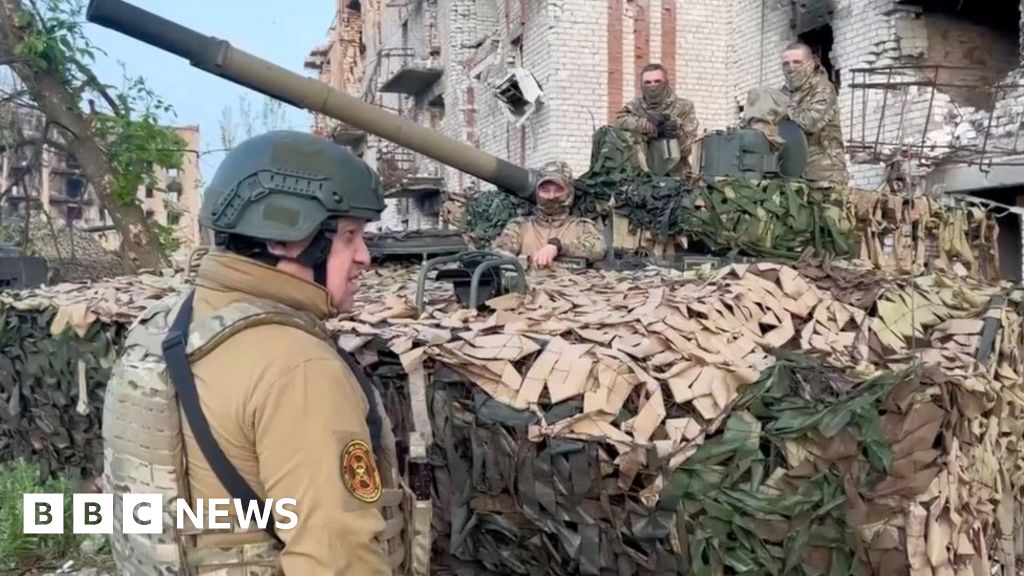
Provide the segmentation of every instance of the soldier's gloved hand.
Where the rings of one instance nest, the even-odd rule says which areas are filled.
[[[679,127],[678,121],[674,120],[670,120],[661,125],[661,132],[660,136],[667,138],[677,138],[680,132]]]
[[[532,265],[536,268],[541,269],[551,266],[558,253],[558,250],[556,246],[549,244],[534,253],[532,260]]]

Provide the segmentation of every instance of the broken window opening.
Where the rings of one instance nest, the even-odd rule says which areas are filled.
[[[65,195],[70,198],[77,199],[82,197],[85,189],[85,182],[83,179],[76,177],[70,177],[66,179],[65,186]]]
[[[492,87],[495,95],[504,105],[505,110],[508,116],[515,121],[517,126],[522,124],[535,110],[542,100],[543,91],[533,74],[527,70],[520,68],[513,68],[505,77]]]
[[[809,30],[799,35],[798,39],[809,46],[814,56],[818,58],[833,84],[835,85],[837,90],[841,87],[840,76],[839,71],[835,68],[831,59],[834,43],[834,34],[831,24],[826,24]]]

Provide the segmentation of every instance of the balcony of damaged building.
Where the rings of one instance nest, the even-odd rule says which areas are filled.
[[[992,0],[984,3],[955,0],[908,0],[895,2],[888,11],[895,33],[892,39],[876,47],[873,63],[844,71],[843,122],[852,167],[879,166],[880,183],[906,195],[929,194],[945,203],[962,203],[997,215],[998,230],[992,232],[1004,278],[1021,283],[1024,258],[1024,240],[1021,233],[1024,205],[1024,69],[1021,47],[1021,0]]]
[[[379,0],[373,18],[378,20],[377,38],[370,38],[366,44],[367,52],[376,54],[367,58],[364,71],[364,99],[391,112],[437,131],[442,129],[444,110],[441,51],[436,22],[436,2],[429,0]],[[382,228],[393,231],[431,230],[439,227],[441,199],[445,189],[442,165],[434,160],[371,134],[367,140],[364,157],[375,167],[381,178],[388,207],[382,217]],[[365,11],[369,3],[364,2],[361,8]]]

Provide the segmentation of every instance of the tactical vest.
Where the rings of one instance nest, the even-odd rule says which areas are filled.
[[[113,555],[121,574],[133,576],[189,576],[193,575],[240,576],[268,576],[278,574],[279,544],[268,538],[260,542],[229,547],[196,548],[196,539],[205,534],[245,533],[260,532],[259,528],[207,531],[177,530],[175,499],[191,501],[178,395],[167,370],[161,343],[187,295],[166,298],[143,313],[128,332],[121,357],[114,366],[105,393],[103,421],[104,456],[103,491],[114,494],[115,513],[112,540]],[[315,317],[269,301],[249,300],[229,305],[208,318],[190,323],[186,353],[193,364],[232,336],[248,328],[269,324],[286,324],[333,343],[331,337]],[[411,541],[407,536],[407,514],[412,509],[412,493],[399,476],[392,432],[380,395],[372,387],[367,400],[375,404],[381,421],[382,449],[375,453],[384,489],[377,504],[387,524],[380,543],[394,575],[408,573]],[[162,534],[122,534],[122,496],[133,493],[160,494],[163,498]]]

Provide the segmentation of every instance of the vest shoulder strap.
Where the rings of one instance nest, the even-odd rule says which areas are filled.
[[[230,304],[198,322],[193,322],[188,327],[186,352],[193,363],[207,355],[232,336],[253,327],[272,324],[289,326],[303,331],[322,340],[330,340],[330,335],[321,322],[311,315],[267,300],[245,300]]]
[[[232,336],[252,327],[271,324],[281,324],[294,327],[326,341],[332,341],[329,332],[315,317],[275,303],[263,300],[247,300],[234,303],[197,323],[192,323],[194,291],[190,291],[176,306],[169,316],[173,319],[161,343],[161,347],[169,376],[177,393],[180,404],[196,440],[208,463],[221,483],[234,498],[255,502],[262,508],[263,502],[223,452],[216,440],[201,407],[190,364],[208,354]],[[353,372],[363,391],[369,405],[367,421],[375,451],[379,450],[381,422],[371,384],[361,368],[349,354],[337,347],[340,356]],[[271,517],[265,531],[280,543]]]
[[[168,375],[176,391],[181,408],[203,454],[218,479],[233,498],[255,503],[262,508],[264,503],[224,453],[215,438],[201,406],[190,363],[197,360],[214,349],[233,335],[253,326],[268,324],[285,324],[310,332],[319,337],[326,335],[315,318],[271,302],[259,300],[241,301],[225,307],[209,317],[192,325],[195,290],[188,293],[173,312],[173,319],[161,344]],[[265,530],[275,540],[281,544],[271,516]]]

